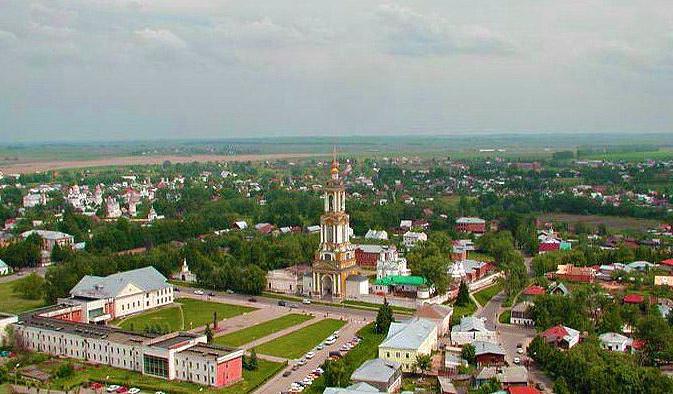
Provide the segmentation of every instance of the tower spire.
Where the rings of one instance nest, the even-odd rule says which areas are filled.
[[[335,180],[338,179],[339,175],[339,164],[337,160],[336,150],[336,146],[334,146],[333,149],[333,159],[331,167],[331,178]]]

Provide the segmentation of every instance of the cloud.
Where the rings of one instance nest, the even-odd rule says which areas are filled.
[[[517,51],[517,46],[514,41],[503,34],[495,32],[483,26],[471,24],[467,25],[458,25],[450,23],[446,18],[433,14],[427,15],[416,12],[410,8],[389,4],[380,5],[377,13],[387,31],[386,43],[390,52],[403,55],[422,56],[437,55],[441,56],[456,55],[492,55],[496,56],[511,55]]]
[[[15,34],[9,31],[1,30],[0,31],[0,46],[4,45],[8,45],[18,40]]]
[[[221,39],[240,48],[280,48],[292,46],[319,45],[329,43],[335,34],[318,19],[302,19],[284,23],[279,23],[267,16],[252,20],[244,21],[229,19],[219,22],[214,29],[214,33]]]

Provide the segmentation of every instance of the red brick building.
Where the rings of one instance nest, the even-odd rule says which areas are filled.
[[[461,217],[456,220],[456,224],[455,228],[457,232],[463,232],[477,234],[484,234],[486,231],[486,223],[484,219],[473,217]]]

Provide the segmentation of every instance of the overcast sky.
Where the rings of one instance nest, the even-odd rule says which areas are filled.
[[[439,134],[474,132],[607,132],[614,131],[673,132],[673,7],[670,0],[548,1],[541,0],[493,1],[468,0],[464,1],[272,0],[263,1],[171,0],[0,0],[0,141],[86,140],[287,135]]]

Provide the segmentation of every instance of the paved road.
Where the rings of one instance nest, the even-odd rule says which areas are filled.
[[[29,274],[34,272],[38,274],[39,276],[44,277],[46,272],[47,267],[38,267],[36,268],[23,268],[20,272],[14,273],[10,275],[0,277],[0,283],[5,283],[20,279],[29,275]]]
[[[292,382],[301,381],[312,371],[319,366],[323,364],[328,357],[330,351],[337,350],[345,343],[351,340],[359,329],[365,324],[362,321],[348,322],[340,331],[339,337],[337,341],[334,345],[326,347],[322,350],[316,351],[316,355],[303,366],[296,370],[291,372],[290,376],[284,377],[279,373],[254,392],[257,394],[277,394],[288,390]],[[290,370],[295,361],[291,361],[286,369],[283,371]]]

